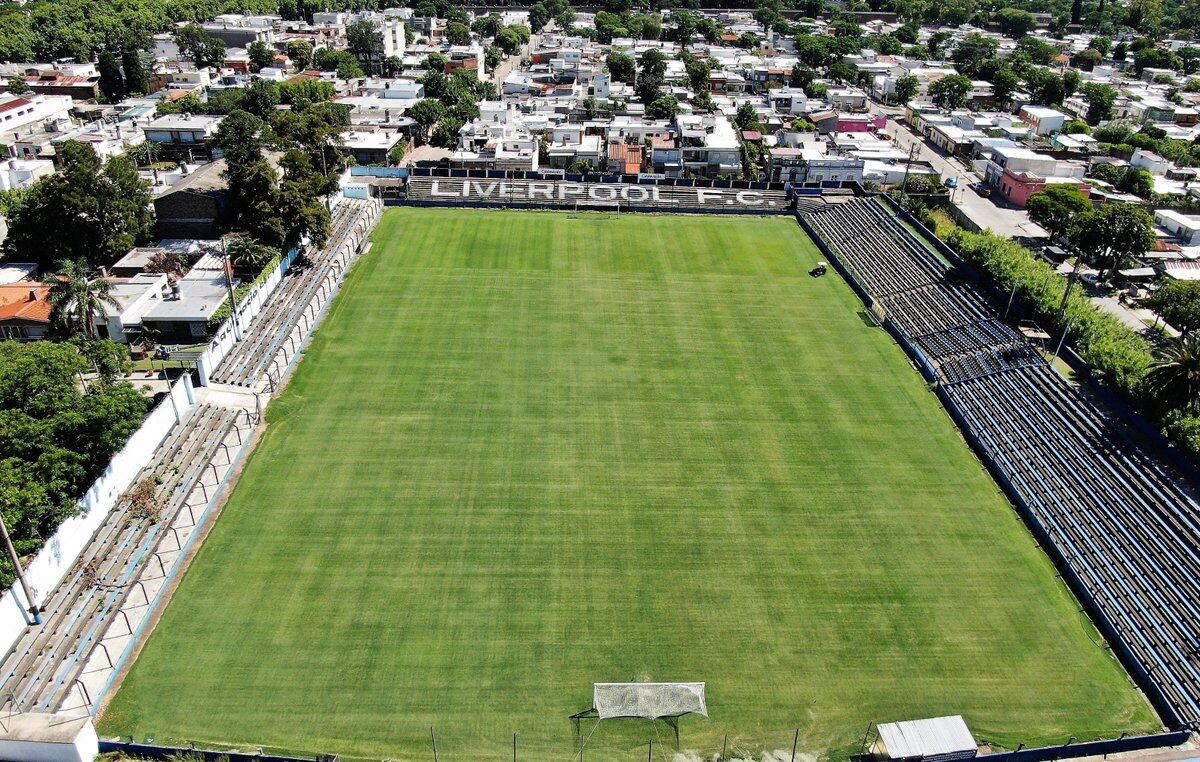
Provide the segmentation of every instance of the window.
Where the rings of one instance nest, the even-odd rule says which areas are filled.
[[[28,330],[23,326],[3,326],[0,330],[0,334],[6,339],[15,339],[20,340],[29,338]]]

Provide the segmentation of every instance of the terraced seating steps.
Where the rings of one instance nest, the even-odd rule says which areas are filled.
[[[806,213],[805,218],[884,310],[893,328],[927,357],[936,369],[943,399],[969,431],[984,458],[1046,536],[1079,585],[1095,616],[1115,633],[1145,678],[1143,683],[1171,726],[1200,722],[1200,508],[1191,490],[1119,431],[1108,418],[1047,364],[1031,344],[999,319],[999,311],[978,287],[960,278],[887,208],[874,200],[857,200]]]

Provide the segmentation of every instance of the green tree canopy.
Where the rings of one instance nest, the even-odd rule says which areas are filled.
[[[150,203],[149,185],[139,177],[134,163],[124,156],[113,157],[103,164],[89,145],[69,140],[61,149],[61,170],[36,182],[11,212],[9,219],[9,233],[3,244],[3,251],[11,259],[35,262],[45,266],[65,260],[86,262],[93,266],[108,266],[138,244],[149,242],[153,220]]]

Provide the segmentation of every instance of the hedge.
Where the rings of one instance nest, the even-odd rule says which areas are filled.
[[[1015,292],[1015,301],[1055,334],[1070,326],[1067,341],[1103,382],[1115,389],[1133,406],[1162,427],[1164,434],[1194,459],[1200,458],[1200,417],[1176,411],[1163,415],[1144,394],[1143,381],[1155,359],[1150,344],[1135,331],[1099,308],[1077,290],[1070,295],[1065,313],[1059,314],[1067,280],[1025,246],[986,231],[975,234],[956,228],[945,240],[965,260],[989,276],[1006,292]]]

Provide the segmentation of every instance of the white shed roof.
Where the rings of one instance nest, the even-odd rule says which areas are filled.
[[[904,758],[926,757],[975,751],[978,746],[961,715],[901,722],[878,724],[878,732],[890,759]]]

